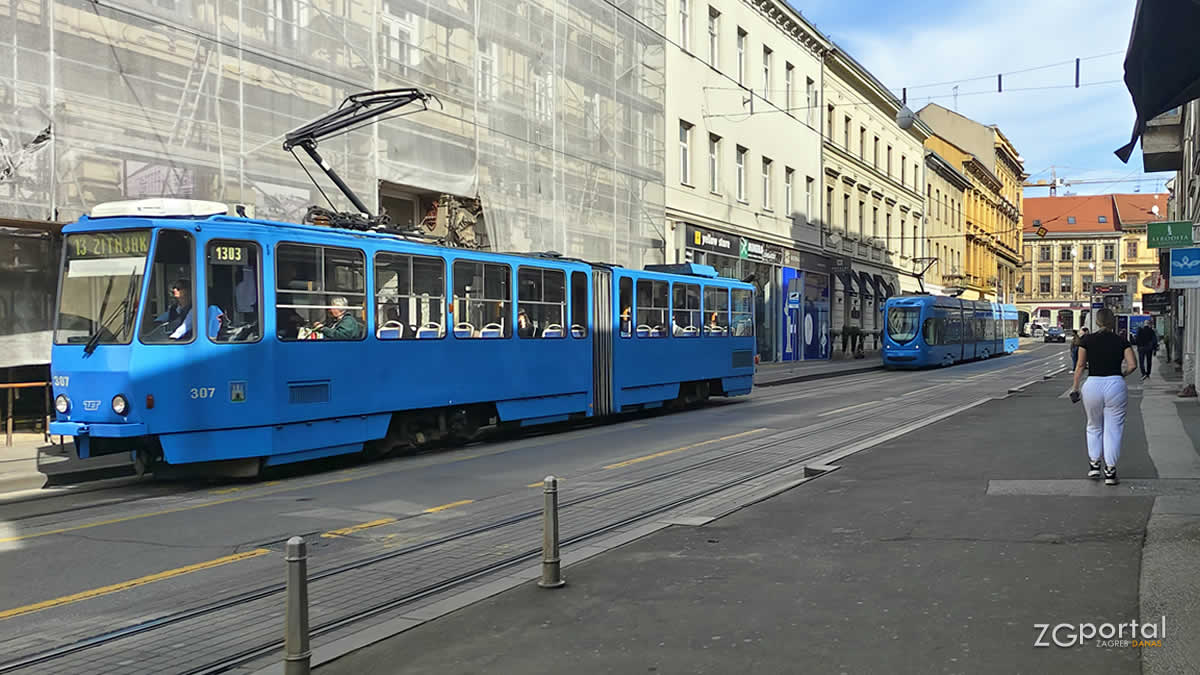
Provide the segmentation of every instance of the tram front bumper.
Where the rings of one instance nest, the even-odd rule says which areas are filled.
[[[147,435],[147,430],[144,423],[124,423],[120,424],[106,423],[56,422],[51,422],[49,429],[50,434],[76,437],[89,436],[100,438],[129,438]]]

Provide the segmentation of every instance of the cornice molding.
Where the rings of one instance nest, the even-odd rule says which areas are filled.
[[[743,0],[769,21],[775,25],[779,30],[819,59],[823,59],[831,49],[831,44],[815,28],[810,25],[791,7],[772,0]]]

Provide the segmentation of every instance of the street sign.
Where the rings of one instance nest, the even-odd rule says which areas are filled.
[[[1096,310],[1102,309],[1104,307],[1104,303],[1102,302],[1092,302],[1091,305],[1091,309]]]
[[[1171,272],[1169,283],[1171,289],[1200,288],[1200,248],[1176,248],[1171,250]]]
[[[1039,227],[1036,232],[1037,236],[1040,237],[1045,237],[1048,232],[1048,230],[1044,227]]]
[[[1168,222],[1152,222],[1147,224],[1147,244],[1149,248],[1163,248],[1186,247],[1193,245],[1193,224],[1188,221],[1172,221]]]

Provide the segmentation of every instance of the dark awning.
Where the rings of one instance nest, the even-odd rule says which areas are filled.
[[[855,274],[847,270],[843,270],[836,273],[837,277],[841,280],[845,291],[848,294],[856,294],[855,286],[852,280],[855,278]]]
[[[877,295],[877,289],[875,289],[873,280],[870,273],[863,271],[865,272],[858,272],[859,278],[859,286],[862,291],[864,298],[871,299]]]
[[[884,279],[881,275],[876,274],[874,277],[875,285],[879,292],[880,297],[885,298],[893,297],[894,293],[891,286]]]
[[[1123,162],[1127,162],[1148,121],[1189,101],[1200,97],[1200,42],[1195,37],[1200,30],[1200,4],[1191,0],[1139,0],[1134,17],[1130,40],[1124,62],[1125,82],[1134,103],[1136,118],[1130,143],[1115,152]]]

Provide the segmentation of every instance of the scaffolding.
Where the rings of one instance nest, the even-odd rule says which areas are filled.
[[[327,112],[353,92],[412,86],[435,94],[444,107],[400,115],[321,144],[321,152],[372,209],[378,209],[381,181],[423,193],[481,200],[487,240],[497,250],[554,250],[573,256],[629,265],[663,262],[666,0],[0,0],[0,46],[7,54],[0,75],[0,218],[68,221],[106,200],[168,196],[250,204],[258,217],[298,221],[321,197],[292,157],[280,149],[284,133]]]

